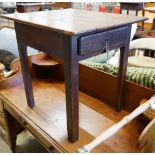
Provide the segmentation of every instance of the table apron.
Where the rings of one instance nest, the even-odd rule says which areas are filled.
[[[45,53],[53,57],[60,58],[58,59],[64,60],[64,52],[63,54],[66,44],[65,46],[64,38],[68,37],[68,39],[71,39],[71,37],[55,32],[45,29],[40,29],[39,27],[35,27],[33,26],[15,22],[16,32],[16,33],[20,34],[20,42],[22,42],[28,46],[29,46]],[[123,46],[126,46],[127,38],[128,38],[127,34],[128,30],[128,26],[123,26],[125,27],[118,28],[111,30],[94,34],[92,34],[81,36],[76,37],[77,39],[77,53],[78,59],[80,60],[106,52],[106,50],[111,50],[119,48]]]
[[[63,49],[64,48],[63,41],[63,37],[65,36],[59,33],[55,32],[45,29],[41,29],[38,27],[33,26],[20,23],[15,22],[16,32],[16,33],[20,34],[20,42],[21,42],[27,45],[40,51],[44,52],[49,55],[58,58],[63,59]]]

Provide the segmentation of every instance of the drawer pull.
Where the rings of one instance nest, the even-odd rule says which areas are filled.
[[[109,48],[110,50],[109,44],[109,40],[108,38],[105,42],[105,49],[107,57],[107,64],[109,61],[109,50],[110,52]]]
[[[22,118],[21,117],[20,121],[23,126],[27,125],[27,122]]]
[[[110,48],[109,43],[109,39],[106,39],[105,44],[105,48],[106,52],[108,52]]]
[[[53,151],[54,149],[55,148],[51,145],[49,148],[50,151]]]

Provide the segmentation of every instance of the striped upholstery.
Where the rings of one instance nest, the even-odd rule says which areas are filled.
[[[108,61],[115,53],[117,50],[112,50],[107,53],[103,53],[101,54],[87,59],[87,62],[93,62],[104,63]]]
[[[153,89],[155,89],[155,69],[144,68],[136,67],[128,67],[127,70],[126,79],[132,82],[134,82],[140,85]],[[107,63],[101,63],[93,62],[81,61],[80,63],[87,66],[103,71],[104,71],[111,74],[116,75],[118,75],[118,67],[116,67]]]
[[[17,44],[15,30],[12,28],[6,27],[2,27],[0,31],[0,49],[4,49],[11,52],[12,53],[16,56],[18,57],[18,55],[19,57]],[[28,55],[32,55],[33,54],[38,53],[38,51],[29,47],[28,48]]]

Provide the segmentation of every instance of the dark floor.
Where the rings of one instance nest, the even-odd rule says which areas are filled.
[[[17,143],[16,152],[19,153],[45,153],[47,152],[40,144],[28,131],[26,131],[22,132],[22,133],[18,135],[17,139]],[[11,153],[11,151],[9,147],[4,140],[0,137],[0,153]]]

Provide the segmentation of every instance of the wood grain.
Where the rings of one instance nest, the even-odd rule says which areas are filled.
[[[42,51],[51,56],[64,60],[65,85],[66,99],[67,118],[68,140],[74,143],[78,138],[79,132],[78,128],[79,120],[78,89],[79,89],[78,76],[78,62],[80,57],[78,53],[82,53],[82,59],[85,59],[88,55],[83,53],[80,51],[78,51],[79,46],[78,42],[83,36],[88,37],[89,44],[93,44],[94,48],[90,49],[88,53],[93,53],[92,49],[96,49],[96,44],[94,44],[93,38],[98,42],[101,49],[96,50],[103,50],[101,45],[103,41],[102,42],[102,38],[95,34],[96,33],[100,33],[104,31],[105,39],[105,48],[106,52],[112,48],[118,48],[122,47],[122,51],[120,65],[120,69],[118,79],[118,91],[116,91],[116,98],[115,102],[121,106],[116,110],[120,110],[122,106],[122,94],[124,82],[127,60],[127,56],[129,40],[130,36],[131,24],[146,19],[139,17],[131,17],[122,15],[110,14],[100,14],[102,13],[84,11],[69,9],[64,10],[51,11],[32,13],[20,14],[16,13],[6,18],[11,19],[15,21],[15,27],[21,64],[25,91],[27,100],[27,104],[32,108],[34,107],[35,103],[34,104],[33,89],[31,79],[31,74],[30,74],[26,47],[29,46],[37,49]],[[115,34],[119,31],[125,41],[120,40],[118,35]],[[127,35],[124,30],[120,32],[120,28],[124,28],[125,26],[127,30]],[[86,44],[82,45],[82,49],[85,49]],[[93,33],[95,35],[89,39],[89,38]],[[24,16],[21,19],[21,15],[26,15]],[[115,20],[112,23],[111,20]],[[46,21],[48,18],[48,23]],[[128,21],[125,19],[128,18]]]
[[[99,70],[85,66],[80,64],[79,69],[80,69],[79,73],[80,87],[81,90],[101,100],[114,107],[116,106],[115,102],[114,102],[116,90],[117,90],[117,77],[115,76]],[[155,90],[142,86],[132,82],[126,80],[125,83],[123,101],[124,104],[123,109],[124,109],[129,112],[132,112],[135,108],[139,106],[140,102],[143,98],[149,99],[154,93],[155,95]],[[101,87],[101,82],[102,84],[105,87]]]
[[[149,121],[153,120],[155,117],[155,111],[153,109],[150,109],[146,110],[143,114]],[[142,99],[140,103],[140,105],[144,104],[147,100],[148,99]]]
[[[78,148],[91,141],[103,131],[107,128],[112,125],[128,113],[123,110],[119,113],[114,112],[112,108],[107,105],[99,100],[80,92],[80,101],[79,108],[80,106],[79,114],[80,118],[79,122],[80,128],[79,136],[79,140],[74,143],[70,143],[67,139],[66,116],[65,97],[65,93],[64,82],[58,79],[52,78],[41,78],[33,77],[32,81],[34,90],[34,97],[36,102],[36,106],[32,109],[27,105],[26,98],[24,91],[24,86],[22,80],[21,73],[16,75],[16,79],[13,83],[8,80],[6,86],[0,85],[0,97],[4,100],[5,104],[4,106],[7,111],[18,121],[35,136],[42,145],[50,152],[51,146],[55,148],[60,152],[75,152]],[[130,124],[126,127],[125,127],[117,134],[111,139],[106,142],[95,149],[94,148],[94,152],[137,152],[139,151],[136,147],[138,137],[142,129],[143,123],[137,120],[135,120]],[[129,131],[133,131],[132,133]]]
[[[83,10],[69,9],[65,9],[63,10],[55,10],[43,12],[39,12],[21,13],[23,14],[18,13],[7,15],[2,15],[2,17],[18,22],[22,23],[21,22],[29,25],[33,25],[54,31],[70,35],[74,35],[93,31],[97,32],[101,30],[105,30],[111,28],[115,28],[117,24],[117,26],[123,26],[127,24],[135,23],[148,19],[144,17],[137,17],[128,15],[124,15],[108,13],[103,13],[87,11]]]
[[[24,35],[20,33],[17,32],[20,30],[21,26],[15,23],[16,32],[16,36],[18,44],[18,48],[20,59],[21,66],[22,70],[23,80],[25,84],[24,86],[27,100],[27,104],[32,108],[33,108],[35,104],[33,96],[33,91],[31,86],[32,84],[31,79],[31,75],[29,71],[29,63],[27,55],[27,45],[24,43],[19,41],[21,37],[21,35]]]
[[[17,6],[17,10],[19,13],[30,12],[39,11],[41,7],[46,8],[53,9],[51,10],[55,9],[68,8],[72,7],[71,6],[71,3],[68,2],[68,3],[59,2],[55,3],[47,3],[47,2],[43,4],[44,3],[34,3],[30,2],[32,3],[18,3]]]
[[[141,134],[138,141],[138,145],[142,152],[147,153],[153,153],[155,150],[155,119],[153,119],[146,127]]]
[[[131,29],[131,25],[130,25],[127,32],[127,36],[128,36],[127,40],[126,45],[121,47],[120,49],[120,53],[119,68],[118,79],[116,80],[118,80],[116,92],[115,101],[114,101],[116,105],[115,107],[116,111],[120,111],[122,108],[123,105],[124,107],[123,101],[124,93],[125,81],[126,77],[126,73],[128,61],[128,57],[129,47],[130,41]]]
[[[79,57],[78,48],[78,41],[80,37],[108,31],[105,37],[109,37],[107,42],[105,42],[106,46],[106,52],[113,47],[117,48],[122,47],[122,51],[120,65],[121,65],[119,73],[118,87],[120,87],[116,93],[117,97],[115,101],[121,105],[124,82],[127,60],[128,45],[129,43],[131,24],[145,19],[145,18],[130,16],[102,13],[84,11],[69,9],[65,10],[52,11],[20,14],[16,13],[12,15],[5,16],[6,18],[11,19],[15,21],[15,26],[17,39],[22,71],[26,96],[28,105],[32,108],[35,106],[33,94],[33,88],[35,92],[35,87],[33,86],[32,88],[31,76],[28,63],[26,47],[29,46],[41,50],[47,54],[51,56],[55,56],[60,59],[64,61],[65,84],[67,117],[67,121],[68,137],[69,141],[74,142],[78,139],[79,131],[78,132],[79,116],[78,91],[79,87],[78,78],[78,63]],[[120,37],[116,35],[117,30],[124,27],[128,28],[127,35],[124,30],[121,34],[125,37],[123,42],[119,39]],[[101,40],[95,34],[94,37],[99,44],[101,44]],[[86,54],[81,58],[85,59],[87,55]],[[93,38],[92,41],[88,41],[90,45],[93,41]],[[89,49],[90,53],[94,52]]]
[[[47,55],[43,53],[39,56],[41,57],[37,57],[35,60],[35,56],[32,62],[33,64],[38,66],[43,67],[58,66],[60,64],[57,60],[51,59],[52,58]]]

